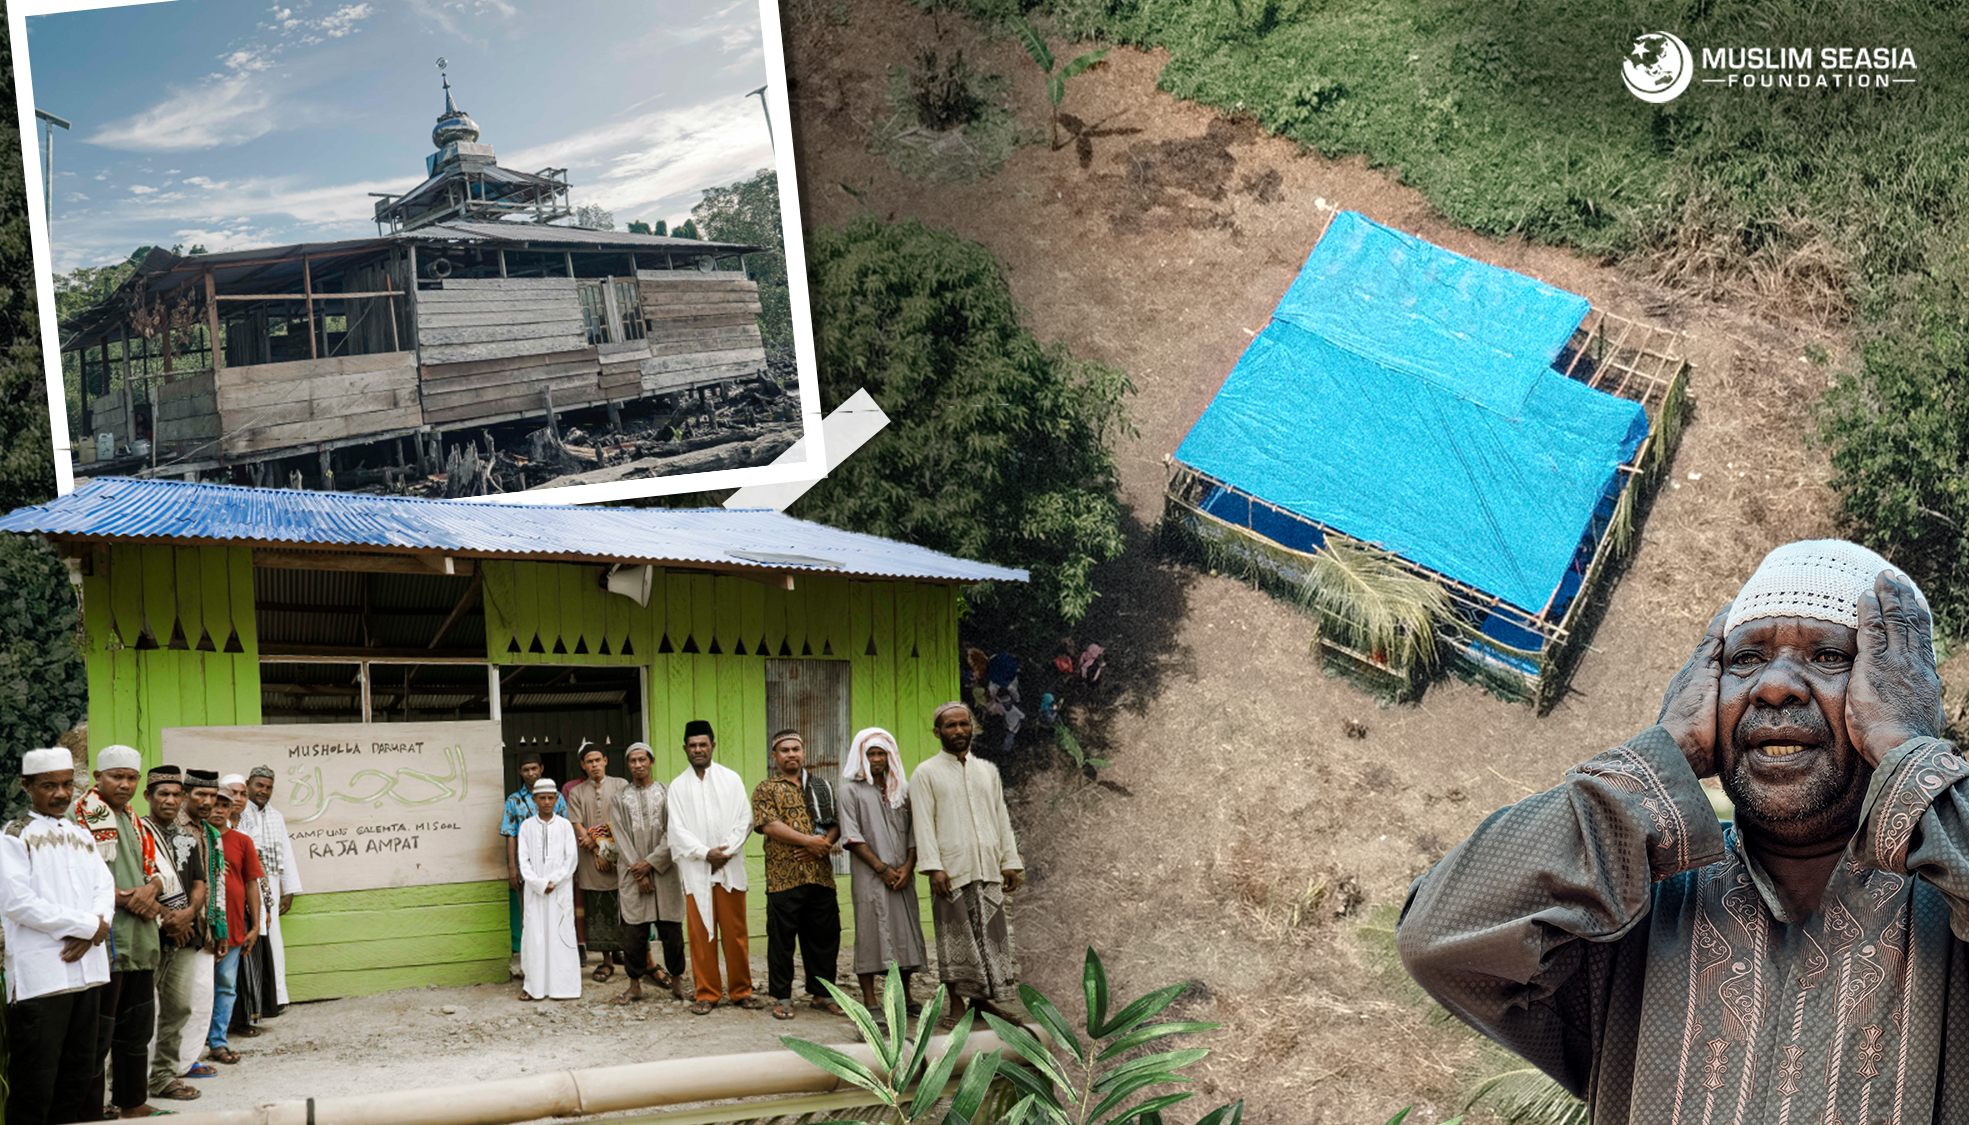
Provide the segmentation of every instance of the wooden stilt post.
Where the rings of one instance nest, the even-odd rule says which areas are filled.
[[[497,250],[498,263],[501,279],[505,279],[508,277],[506,257],[504,248]]]
[[[557,446],[561,444],[561,440],[556,413],[553,403],[551,384],[542,387],[543,396],[548,430],[553,442]]]
[[[571,279],[575,277],[575,273],[572,258],[571,251],[564,251],[564,258],[567,277]]]
[[[318,452],[318,457],[323,491],[334,491],[335,487],[332,463],[332,450],[324,445]]]
[[[302,259],[304,270],[304,299],[308,326],[310,359],[318,358],[316,335],[316,323],[312,299],[311,262],[309,257],[304,255]]]

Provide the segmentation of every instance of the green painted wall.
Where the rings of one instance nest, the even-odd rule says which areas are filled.
[[[645,667],[650,740],[658,752],[657,775],[666,781],[684,770],[681,728],[690,718],[710,718],[720,733],[720,759],[753,783],[766,775],[765,662],[768,658],[838,659],[850,662],[852,727],[882,726],[895,734],[910,768],[937,751],[927,723],[933,707],[958,695],[956,597],[951,586],[799,575],[794,592],[735,577],[659,572],[647,608],[598,587],[599,567],[593,565],[483,561],[488,658],[495,664],[611,665]],[[179,725],[259,725],[261,696],[250,547],[118,545],[97,548],[93,573],[84,579],[85,661],[89,677],[91,749],[122,742],[141,749],[147,767],[159,764],[160,730]],[[509,947],[506,885],[494,882],[299,896],[284,922],[291,996],[297,1000],[367,994],[428,984],[459,985],[507,980]],[[765,894],[760,837],[753,836],[747,848],[749,929],[763,942]],[[853,934],[843,881],[844,972]]]

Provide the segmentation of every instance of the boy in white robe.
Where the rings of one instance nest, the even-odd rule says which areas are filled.
[[[521,1000],[574,999],[581,995],[581,963],[574,927],[573,876],[579,859],[571,822],[554,812],[560,796],[553,780],[544,777],[534,783],[532,794],[539,814],[522,823],[517,848],[523,891],[521,961],[524,980]]]
[[[89,831],[65,819],[74,789],[74,761],[65,749],[35,749],[25,753],[20,773],[32,811],[0,829],[0,911],[4,916],[7,1039],[11,1050],[5,1120],[24,1125],[100,1119],[103,1052],[97,1045],[102,987],[110,978],[107,942],[117,889]]]

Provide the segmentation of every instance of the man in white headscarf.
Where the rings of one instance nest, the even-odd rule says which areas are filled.
[[[261,1014],[265,1017],[277,1016],[289,1001],[285,972],[285,958],[281,921],[302,889],[298,866],[283,814],[271,804],[276,778],[273,768],[259,764],[246,776],[245,793],[248,799],[238,818],[240,827],[254,842],[265,872],[263,899],[265,926],[264,938],[275,987],[272,1007]]]
[[[752,991],[745,899],[747,884],[743,847],[752,830],[752,809],[748,792],[738,773],[713,761],[716,734],[707,720],[691,720],[685,727],[684,749],[689,766],[669,785],[669,840],[686,898],[686,926],[696,994],[689,1011],[703,1015],[713,1010],[727,987],[732,1002],[747,1009],[765,1009],[769,1003]],[[723,949],[726,976],[721,981],[714,939]]]
[[[4,914],[5,1019],[9,1051],[5,1119],[15,1125],[47,1125],[100,1119],[103,1107],[99,1096],[103,1055],[97,1048],[101,1001],[111,972],[107,947],[118,891],[89,831],[66,818],[74,791],[75,763],[66,749],[29,749],[21,763],[21,783],[31,811],[0,829],[0,913]]]
[[[524,984],[520,1000],[575,999],[581,995],[581,962],[574,927],[574,882],[578,851],[571,822],[555,812],[561,798],[554,780],[542,777],[533,783],[532,791],[538,813],[521,824],[516,853],[523,884],[521,959]]]
[[[1594,1125],[1681,1121],[1969,1121],[1969,986],[1969,847],[1969,762],[1945,739],[1927,603],[1913,582],[1871,551],[1839,540],[1792,543],[1770,553],[1669,684],[1657,724],[1573,769],[1559,786],[1499,811],[1412,886],[1396,938],[1409,972],[1444,1006],[1588,1100]],[[1735,824],[1719,825],[1699,780],[1716,775],[1735,805]]]
[[[911,973],[923,969],[926,957],[915,879],[917,852],[913,836],[908,786],[895,737],[882,728],[866,728],[855,735],[842,767],[838,807],[842,843],[851,855],[851,897],[854,913],[854,965],[866,1007],[877,1011],[876,982],[893,965],[899,969],[906,998]]]

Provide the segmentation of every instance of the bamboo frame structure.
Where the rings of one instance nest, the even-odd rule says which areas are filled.
[[[1402,569],[1440,585],[1449,596],[1456,615],[1439,626],[1438,646],[1451,654],[1451,669],[1508,697],[1530,701],[1543,714],[1562,696],[1609,589],[1632,555],[1637,539],[1632,533],[1659,488],[1679,440],[1691,364],[1677,351],[1674,331],[1592,308],[1552,366],[1556,371],[1596,389],[1643,405],[1650,433],[1619,472],[1619,487],[1611,518],[1588,526],[1593,545],[1575,594],[1561,602],[1558,594],[1534,612],[1398,556],[1389,559]],[[1171,457],[1162,530],[1173,544],[1201,547],[1210,556],[1239,560],[1259,586],[1297,602],[1312,553],[1283,545],[1254,530],[1255,510],[1304,526],[1317,541],[1365,545],[1341,530],[1274,505]],[[1424,684],[1420,670],[1396,667],[1375,655],[1351,649],[1322,632],[1320,648],[1373,680],[1389,683],[1397,695],[1411,695]],[[1516,648],[1479,632],[1478,625],[1494,617],[1541,639],[1538,650]],[[1244,523],[1204,510],[1208,500],[1228,495],[1246,501]]]

